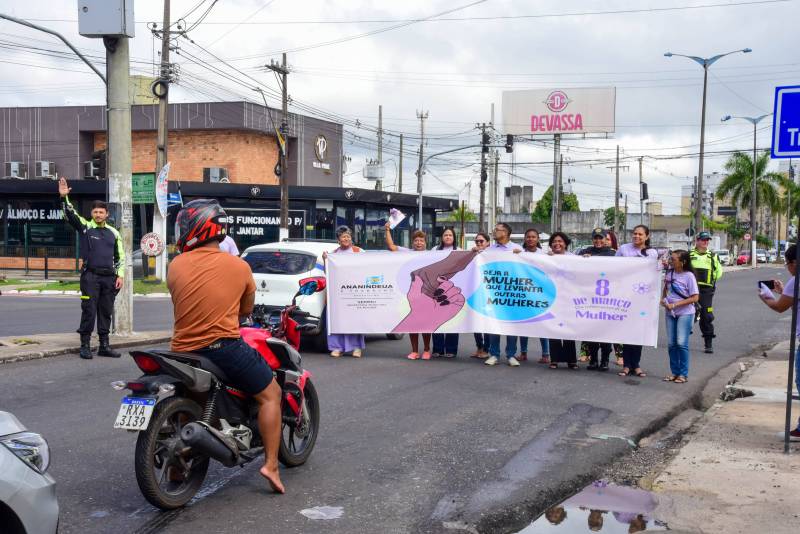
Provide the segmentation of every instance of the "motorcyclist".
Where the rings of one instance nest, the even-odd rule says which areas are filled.
[[[174,308],[174,330],[171,349],[178,352],[194,352],[208,358],[226,374],[229,380],[229,385],[252,395],[259,405],[258,425],[265,449],[265,462],[260,471],[275,492],[285,493],[278,470],[278,452],[281,434],[281,388],[273,379],[272,371],[262,356],[241,339],[239,328],[239,318],[252,312],[256,290],[250,266],[241,259],[220,250],[219,244],[227,234],[227,216],[216,200],[199,199],[188,203],[178,214],[176,223],[177,245],[180,253],[170,264],[167,281]]]

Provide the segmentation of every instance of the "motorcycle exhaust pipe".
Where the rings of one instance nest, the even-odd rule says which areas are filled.
[[[183,427],[181,431],[181,438],[185,444],[193,449],[218,461],[228,468],[237,465],[239,457],[237,451],[231,448],[221,436],[212,428],[200,422],[192,422]]]

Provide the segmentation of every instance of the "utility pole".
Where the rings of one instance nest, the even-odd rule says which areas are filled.
[[[558,179],[558,184],[555,197],[556,212],[555,227],[557,231],[561,231],[561,224],[563,201],[563,154],[559,154]]]
[[[117,223],[122,239],[125,254],[124,281],[115,301],[114,320],[114,331],[117,335],[130,336],[133,329],[133,294],[132,249],[133,221],[131,179],[131,125],[129,83],[129,40],[126,36],[118,38],[105,38],[108,85],[107,89],[108,103],[107,165],[108,173],[109,203],[118,205],[120,217]]]
[[[499,151],[495,149],[494,154],[494,159],[492,180],[490,217],[491,215],[490,226],[493,227],[497,224],[498,184]]]
[[[615,195],[614,218],[614,229],[615,233],[619,233],[618,215],[619,209],[619,198],[620,194],[619,187],[619,145],[617,145],[616,150],[615,177]]]
[[[418,217],[418,229],[422,230],[423,224],[423,204],[422,200],[423,186],[423,168],[424,136],[424,121],[428,118],[429,114],[428,111],[422,112],[417,110],[416,115],[420,122],[420,135],[419,158],[417,177],[417,188],[419,196]]]
[[[625,195],[624,212],[625,219],[627,220],[628,210],[628,194],[626,193]]]
[[[480,176],[479,225],[480,231],[486,231],[485,220],[486,184],[488,176],[487,175],[487,168],[486,155],[489,151],[488,142],[488,135],[486,132],[486,123],[482,123],[479,127],[481,130],[481,159]]]
[[[615,190],[614,213],[614,232],[618,234],[620,233],[619,222],[619,206],[620,196],[619,173],[621,168],[628,170],[629,166],[621,166],[619,156],[620,150],[617,144],[616,153],[616,164],[606,168],[615,170]],[[621,238],[624,243],[625,235],[623,230]]]
[[[169,102],[168,98],[169,90],[170,70],[169,55],[170,49],[169,45],[171,33],[170,28],[170,0],[164,0],[164,7],[161,36],[162,41],[161,54],[160,74],[159,79],[167,83],[167,88],[159,98],[158,109],[158,125],[156,149],[155,176],[158,176],[162,169],[166,165],[168,156],[168,124]],[[167,225],[166,217],[162,216],[157,205],[153,205],[153,231],[159,234],[166,243]],[[156,257],[156,278],[165,281],[168,255],[166,248],[162,253]]]
[[[557,217],[557,203],[556,203],[558,184],[560,149],[561,134],[554,134],[554,147],[553,186],[551,198],[553,200],[551,208],[551,219],[550,232],[551,234],[557,230],[557,225],[556,221]]]
[[[281,75],[282,105],[282,120],[279,133],[280,159],[280,172],[279,176],[280,192],[280,221],[279,240],[288,239],[289,235],[288,212],[289,205],[287,160],[289,140],[288,133],[288,76],[289,72],[287,64],[287,55],[283,52],[281,65],[271,61],[267,68],[276,73]],[[269,108],[266,113],[270,113]]]
[[[377,154],[378,165],[382,172],[383,167],[382,146],[383,137],[382,120],[382,105],[379,105],[378,114],[378,122],[377,139],[378,143]],[[382,179],[378,178],[376,181],[375,190],[382,191]]]
[[[403,139],[403,135],[401,132],[399,140],[399,156],[398,175],[397,192],[402,193],[402,187],[403,165],[403,154],[404,146]]]
[[[643,189],[643,157],[640,156],[638,159],[639,165],[639,179],[640,217],[640,224],[644,226],[644,219],[643,202],[644,198]],[[626,218],[627,220],[627,213]]]

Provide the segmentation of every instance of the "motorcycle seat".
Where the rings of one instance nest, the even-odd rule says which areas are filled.
[[[211,373],[224,383],[229,383],[227,375],[215,364],[208,358],[199,354],[167,351],[152,351],[161,356],[170,359],[172,359],[202,369]]]

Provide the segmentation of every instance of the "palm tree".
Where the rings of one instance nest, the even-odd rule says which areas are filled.
[[[747,153],[738,151],[733,153],[724,166],[728,174],[717,189],[716,194],[717,198],[722,199],[730,195],[733,204],[745,211],[749,209],[751,204],[753,173],[753,158]],[[759,205],[775,211],[779,208],[780,199],[777,187],[783,178],[781,174],[774,172],[766,172],[770,157],[769,152],[765,152],[757,156],[755,167],[756,173],[756,200]]]

